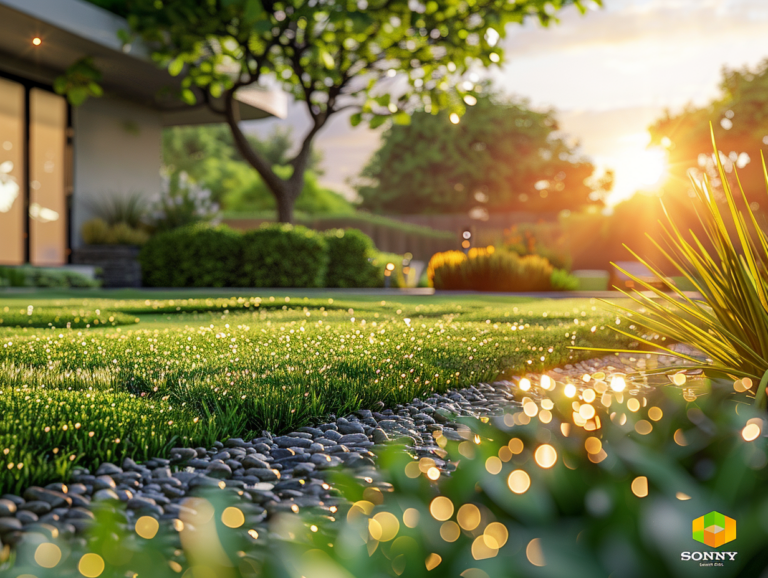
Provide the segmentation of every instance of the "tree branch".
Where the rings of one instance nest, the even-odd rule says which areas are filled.
[[[236,86],[226,91],[224,97],[226,112],[225,116],[232,132],[235,144],[237,149],[243,157],[260,175],[268,186],[277,196],[285,193],[286,186],[286,182],[275,174],[270,164],[258,151],[254,150],[239,126],[239,112],[236,107],[234,94],[239,86],[236,82]]]

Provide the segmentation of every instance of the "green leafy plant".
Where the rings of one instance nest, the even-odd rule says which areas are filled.
[[[688,237],[678,229],[671,218],[663,228],[666,248],[654,240],[655,245],[680,274],[703,297],[699,300],[689,297],[651,263],[632,253],[664,283],[664,290],[656,288],[618,267],[635,282],[636,288],[632,293],[626,293],[641,309],[621,307],[630,322],[653,334],[659,334],[674,342],[684,343],[694,347],[704,355],[700,358],[669,350],[647,336],[638,338],[642,343],[685,360],[714,375],[725,375],[749,379],[756,404],[765,410],[768,372],[768,236],[760,226],[736,175],[737,194],[734,190],[720,160],[713,134],[713,143],[722,192],[716,190],[709,178],[691,181],[699,202],[697,208],[707,237],[700,238],[691,232]],[[724,198],[725,209],[718,200],[721,194]],[[652,296],[641,293],[640,289],[652,292]],[[768,180],[768,174],[763,160],[763,170]],[[623,329],[613,328],[618,332],[628,334]]]
[[[245,233],[242,238],[242,270],[237,285],[257,287],[320,287],[324,286],[328,264],[328,255],[326,242],[322,235],[306,227],[281,224],[273,224]]]
[[[93,209],[97,216],[106,222],[110,227],[119,223],[124,223],[133,228],[140,228],[145,225],[148,209],[147,199],[140,193],[134,192],[133,193],[116,195],[108,195],[107,198],[93,203]]]
[[[95,65],[92,57],[88,56],[78,60],[65,70],[64,74],[55,79],[53,87],[57,94],[64,95],[72,106],[80,106],[90,97],[101,97],[103,94],[103,90],[99,83],[102,81],[102,74]]]
[[[81,228],[81,235],[85,243],[91,245],[111,245],[113,244],[142,246],[149,238],[149,233],[142,229],[132,227],[125,222],[118,222],[113,225],[109,225],[102,219],[96,218],[85,222]]]
[[[550,279],[551,289],[558,291],[575,291],[579,289],[580,282],[578,278],[570,274],[566,270],[560,269],[554,269]]]
[[[165,231],[197,223],[214,222],[219,212],[219,205],[212,200],[211,192],[189,178],[186,173],[170,174],[163,171],[162,178],[162,187],[160,192],[153,200],[150,210],[148,219],[153,229],[157,231]]]
[[[100,286],[100,282],[73,271],[58,269],[41,268],[30,266],[21,266],[17,267],[0,267],[0,278],[5,281],[4,285],[14,287],[74,288],[91,288]]]

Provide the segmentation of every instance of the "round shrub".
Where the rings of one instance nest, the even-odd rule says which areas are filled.
[[[336,229],[326,232],[325,238],[328,250],[329,260],[325,286],[343,288],[363,288],[378,287],[383,285],[383,270],[373,263],[378,254],[371,239],[358,229]]]
[[[286,287],[307,288],[324,286],[328,264],[328,257],[326,241],[321,234],[301,226],[295,226],[284,224],[269,224],[243,234],[243,252],[242,285],[254,287]]]
[[[202,224],[195,224],[156,234],[143,246],[139,256],[144,284],[153,287],[223,287],[240,285],[240,267],[242,256],[242,235],[225,226],[213,227]]]

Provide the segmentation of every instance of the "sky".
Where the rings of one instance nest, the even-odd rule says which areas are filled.
[[[534,108],[556,108],[561,130],[579,141],[582,150],[600,169],[611,168],[616,172],[616,183],[608,203],[613,204],[631,196],[637,189],[651,186],[664,168],[656,151],[647,151],[647,127],[667,109],[679,110],[688,103],[702,106],[717,96],[722,67],[738,68],[755,65],[768,56],[768,0],[604,0],[604,8],[591,10],[583,17],[572,7],[560,12],[560,23],[544,29],[535,21],[507,28],[504,64],[487,72],[497,86],[510,94],[527,97]],[[324,155],[322,183],[350,197],[355,195],[348,181],[356,176],[378,146],[380,131],[350,127],[347,116],[336,116],[318,136],[317,147]],[[291,105],[288,120],[257,121],[248,130],[267,134],[276,123],[292,125],[296,137],[305,129],[307,121],[300,104]]]

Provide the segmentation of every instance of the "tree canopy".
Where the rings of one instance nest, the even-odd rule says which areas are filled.
[[[244,161],[234,145],[231,132],[225,124],[214,125],[174,127],[163,131],[163,165],[171,180],[178,179],[183,172],[197,184],[211,191],[213,200],[228,212],[265,212],[274,211],[276,207],[275,199],[258,174]],[[354,212],[354,207],[340,195],[321,186],[318,182],[320,155],[312,153],[302,193],[296,205],[297,210],[310,214],[341,214]],[[263,139],[248,134],[249,144],[267,159],[279,174],[285,175],[290,169],[286,164],[290,157],[289,151],[294,147],[290,129],[278,129]]]
[[[714,129],[721,160],[727,172],[732,173],[735,167],[738,171],[740,180],[754,209],[758,209],[762,203],[764,211],[768,206],[765,200],[765,180],[760,159],[760,149],[768,142],[768,58],[754,69],[723,69],[720,86],[721,96],[703,107],[688,106],[678,114],[668,112],[649,128],[653,144],[664,146],[668,151],[671,179],[666,188],[668,194],[685,195],[686,191],[693,194],[690,187],[689,174],[699,178],[706,174],[712,179],[716,189],[719,184],[714,161],[710,122]]]
[[[447,111],[434,115],[423,111],[415,113],[407,126],[394,125],[384,133],[382,144],[362,173],[362,183],[358,188],[364,207],[376,212],[395,213],[427,213],[462,212],[482,208],[490,212],[499,211],[551,212],[566,209],[575,210],[591,204],[602,204],[603,193],[610,188],[610,182],[600,182],[592,178],[594,166],[578,154],[576,147],[560,134],[554,112],[532,110],[527,101],[480,92],[475,105],[469,108],[460,123],[454,125]]]
[[[506,25],[534,17],[546,26],[555,19],[557,11],[571,4],[585,12],[585,0],[424,0],[285,0],[123,0],[109,3],[113,10],[126,14],[132,32],[153,47],[153,58],[172,74],[183,76],[181,98],[188,103],[205,102],[229,122],[238,151],[259,173],[276,198],[281,220],[291,221],[293,204],[300,193],[313,139],[333,114],[353,107],[352,123],[368,122],[373,128],[391,120],[407,124],[410,112],[417,107],[435,113],[444,109],[460,116],[475,97],[475,83],[463,77],[468,71],[501,62],[503,54],[499,41],[505,34]],[[255,84],[263,86],[270,82],[305,104],[312,123],[291,163],[292,173],[283,179],[260,153],[254,150],[241,130],[234,95],[238,88]]]

